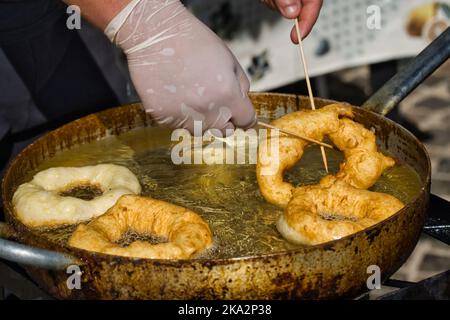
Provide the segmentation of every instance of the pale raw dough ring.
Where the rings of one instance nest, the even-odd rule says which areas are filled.
[[[139,194],[142,190],[137,178],[127,167],[109,164],[101,164],[96,166],[76,167],[61,167],[48,169],[35,175],[32,181],[19,186],[13,197],[13,203],[17,217],[21,222],[30,227],[53,227],[77,223],[88,220],[101,215],[111,208],[122,195],[131,194]],[[104,194],[91,200],[85,200],[73,197],[63,196],[59,194],[76,187],[87,185],[95,186],[100,189]]]
[[[69,240],[69,245],[81,249],[113,255],[138,258],[159,259],[189,259],[194,255],[199,254],[213,245],[213,239],[211,231],[207,223],[197,214],[185,208],[159,200],[145,197],[127,195],[120,198],[115,205],[103,215],[95,219],[86,225],[79,225]],[[116,243],[129,231],[142,235],[149,235],[164,238],[167,242],[154,244],[144,241],[138,240],[125,247]]]

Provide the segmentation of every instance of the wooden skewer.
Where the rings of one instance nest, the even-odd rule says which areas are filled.
[[[263,122],[258,122],[258,125],[265,127],[270,129],[277,130],[283,133],[300,139],[316,144],[320,145],[322,147],[326,147],[331,149],[335,149],[334,148],[332,145],[324,143],[320,141],[310,138],[300,135],[291,131],[279,128]]]
[[[303,47],[302,38],[301,32],[298,19],[295,20],[295,25],[299,42],[299,43],[298,47],[302,62],[304,70],[309,96],[312,110],[316,110],[311,84],[307,65]],[[324,146],[321,145],[321,147],[322,159],[327,173],[329,172],[328,163]]]

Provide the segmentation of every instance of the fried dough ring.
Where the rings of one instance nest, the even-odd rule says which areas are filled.
[[[20,185],[13,197],[13,203],[17,217],[21,222],[30,227],[53,227],[77,223],[89,220],[106,212],[124,194],[139,194],[142,190],[137,178],[127,167],[109,164],[101,164],[96,166],[76,167],[62,167],[47,169],[36,174],[30,182]],[[78,187],[92,186],[101,190],[103,194],[91,200],[85,200],[60,194]]]
[[[272,122],[273,125],[279,128],[289,130],[298,134],[321,141],[325,136],[329,136],[332,141],[344,153],[346,160],[341,164],[340,171],[336,176],[357,188],[366,189],[372,186],[378,179],[384,170],[394,165],[395,161],[377,151],[376,138],[373,133],[354,121],[342,117],[353,118],[352,107],[339,104],[332,104],[317,110],[300,111],[288,114]],[[301,158],[305,148],[309,142],[291,136],[281,135],[278,137],[278,147],[273,150],[271,144],[273,137],[269,136],[265,141],[261,141],[258,153],[258,160],[256,168],[257,178],[261,193],[267,201],[278,206],[285,208],[292,197],[294,186],[282,180],[284,172],[294,166]]]
[[[79,225],[69,240],[69,245],[81,249],[113,255],[138,258],[161,259],[188,259],[195,255],[212,246],[213,242],[212,234],[208,225],[199,215],[185,208],[150,198],[128,195],[120,198],[116,204],[103,215],[97,218],[86,225]],[[127,231],[132,231],[142,235],[152,235],[166,238],[169,242],[154,244],[138,240],[125,247],[121,246],[117,243]]]
[[[340,119],[339,124],[339,130],[328,135],[337,148],[343,152],[346,160],[340,166],[340,170],[335,177],[342,180],[359,189],[367,189],[373,186],[385,170],[395,165],[395,160],[382,154],[378,150],[376,143],[376,137],[374,133],[366,129],[364,126],[349,119]]]
[[[404,204],[396,198],[387,194],[361,190],[331,176],[327,176],[317,185],[300,187],[295,190],[293,197],[277,224],[277,228],[284,238],[291,242],[298,244],[315,245],[339,239],[367,228],[391,216],[403,208]]]
[[[305,148],[310,142],[282,134],[278,136],[269,136],[265,141],[261,141],[258,150],[258,159],[256,168],[257,176],[257,180],[262,194],[267,201],[278,206],[285,207],[292,197],[292,193],[294,186],[282,180],[285,171],[293,167],[301,158]],[[353,115],[351,107],[338,104],[333,104],[314,111],[310,110],[305,110],[287,114],[281,118],[273,121],[271,124],[281,129],[286,129],[304,136],[321,141],[327,134],[337,131],[339,127],[339,118],[342,116],[352,117]],[[278,139],[278,148],[271,147],[272,139]]]

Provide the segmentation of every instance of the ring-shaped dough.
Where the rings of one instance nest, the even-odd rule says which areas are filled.
[[[20,185],[13,197],[13,203],[17,217],[21,222],[30,227],[53,227],[77,223],[89,220],[103,214],[116,203],[122,195],[131,194],[138,194],[142,191],[137,177],[128,169],[121,166],[109,164],[101,164],[96,166],[76,167],[65,167],[51,168],[38,173],[34,177],[30,182]],[[81,186],[93,186],[101,190],[103,194],[91,200],[85,200],[60,194]]]
[[[213,243],[212,233],[207,223],[197,214],[185,208],[162,201],[144,197],[134,196],[122,196],[115,205],[103,215],[97,218],[86,225],[79,225],[68,241],[71,246],[95,252],[128,257],[156,259],[188,259],[211,247]],[[155,236],[167,239],[167,242],[154,244],[146,241],[136,240],[126,247],[117,244],[127,232],[133,232],[138,234]]]
[[[395,161],[377,151],[376,138],[373,133],[349,118],[353,117],[352,107],[339,104],[332,104],[317,110],[310,110],[300,111],[288,114],[272,122],[274,126],[294,132],[300,135],[321,141],[328,136],[336,146],[344,153],[345,158],[337,175],[338,179],[342,180],[357,188],[366,189],[372,186],[379,178],[384,170],[395,165]],[[310,144],[309,142],[298,138],[282,134],[271,136],[260,142],[258,153],[258,160],[256,168],[258,182],[262,195],[268,202],[284,208],[288,205],[295,187],[291,184],[284,181],[284,172],[294,166],[302,157],[306,146]],[[278,144],[274,144],[273,139],[277,139]]]
[[[358,189],[346,183],[331,176],[327,176],[317,185],[300,187],[295,189],[292,199],[277,223],[277,229],[288,241],[299,244],[315,245],[339,239],[367,228],[391,216],[404,207],[403,203],[391,195]]]

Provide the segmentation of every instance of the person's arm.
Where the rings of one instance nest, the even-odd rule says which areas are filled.
[[[300,24],[300,28],[302,32],[302,36],[304,37],[308,36],[317,20],[324,0],[263,0],[263,2],[273,9],[278,10],[285,18],[292,19],[299,18]],[[291,32],[291,38],[294,43],[298,43],[298,39],[296,31],[294,26]]]
[[[82,15],[95,26],[102,30],[104,30],[112,19],[132,0],[63,0],[66,4],[71,5],[77,5],[81,10]]]
[[[256,122],[255,111],[248,95],[250,85],[247,76],[235,57],[222,41],[208,28],[189,12],[179,0],[64,0],[68,4],[79,5],[82,15],[104,31],[108,38],[121,48],[127,57],[131,77],[145,109],[159,124],[174,128],[185,128],[192,132],[198,123],[202,124],[201,131],[216,129],[228,134],[227,129],[244,128],[252,127]]]

